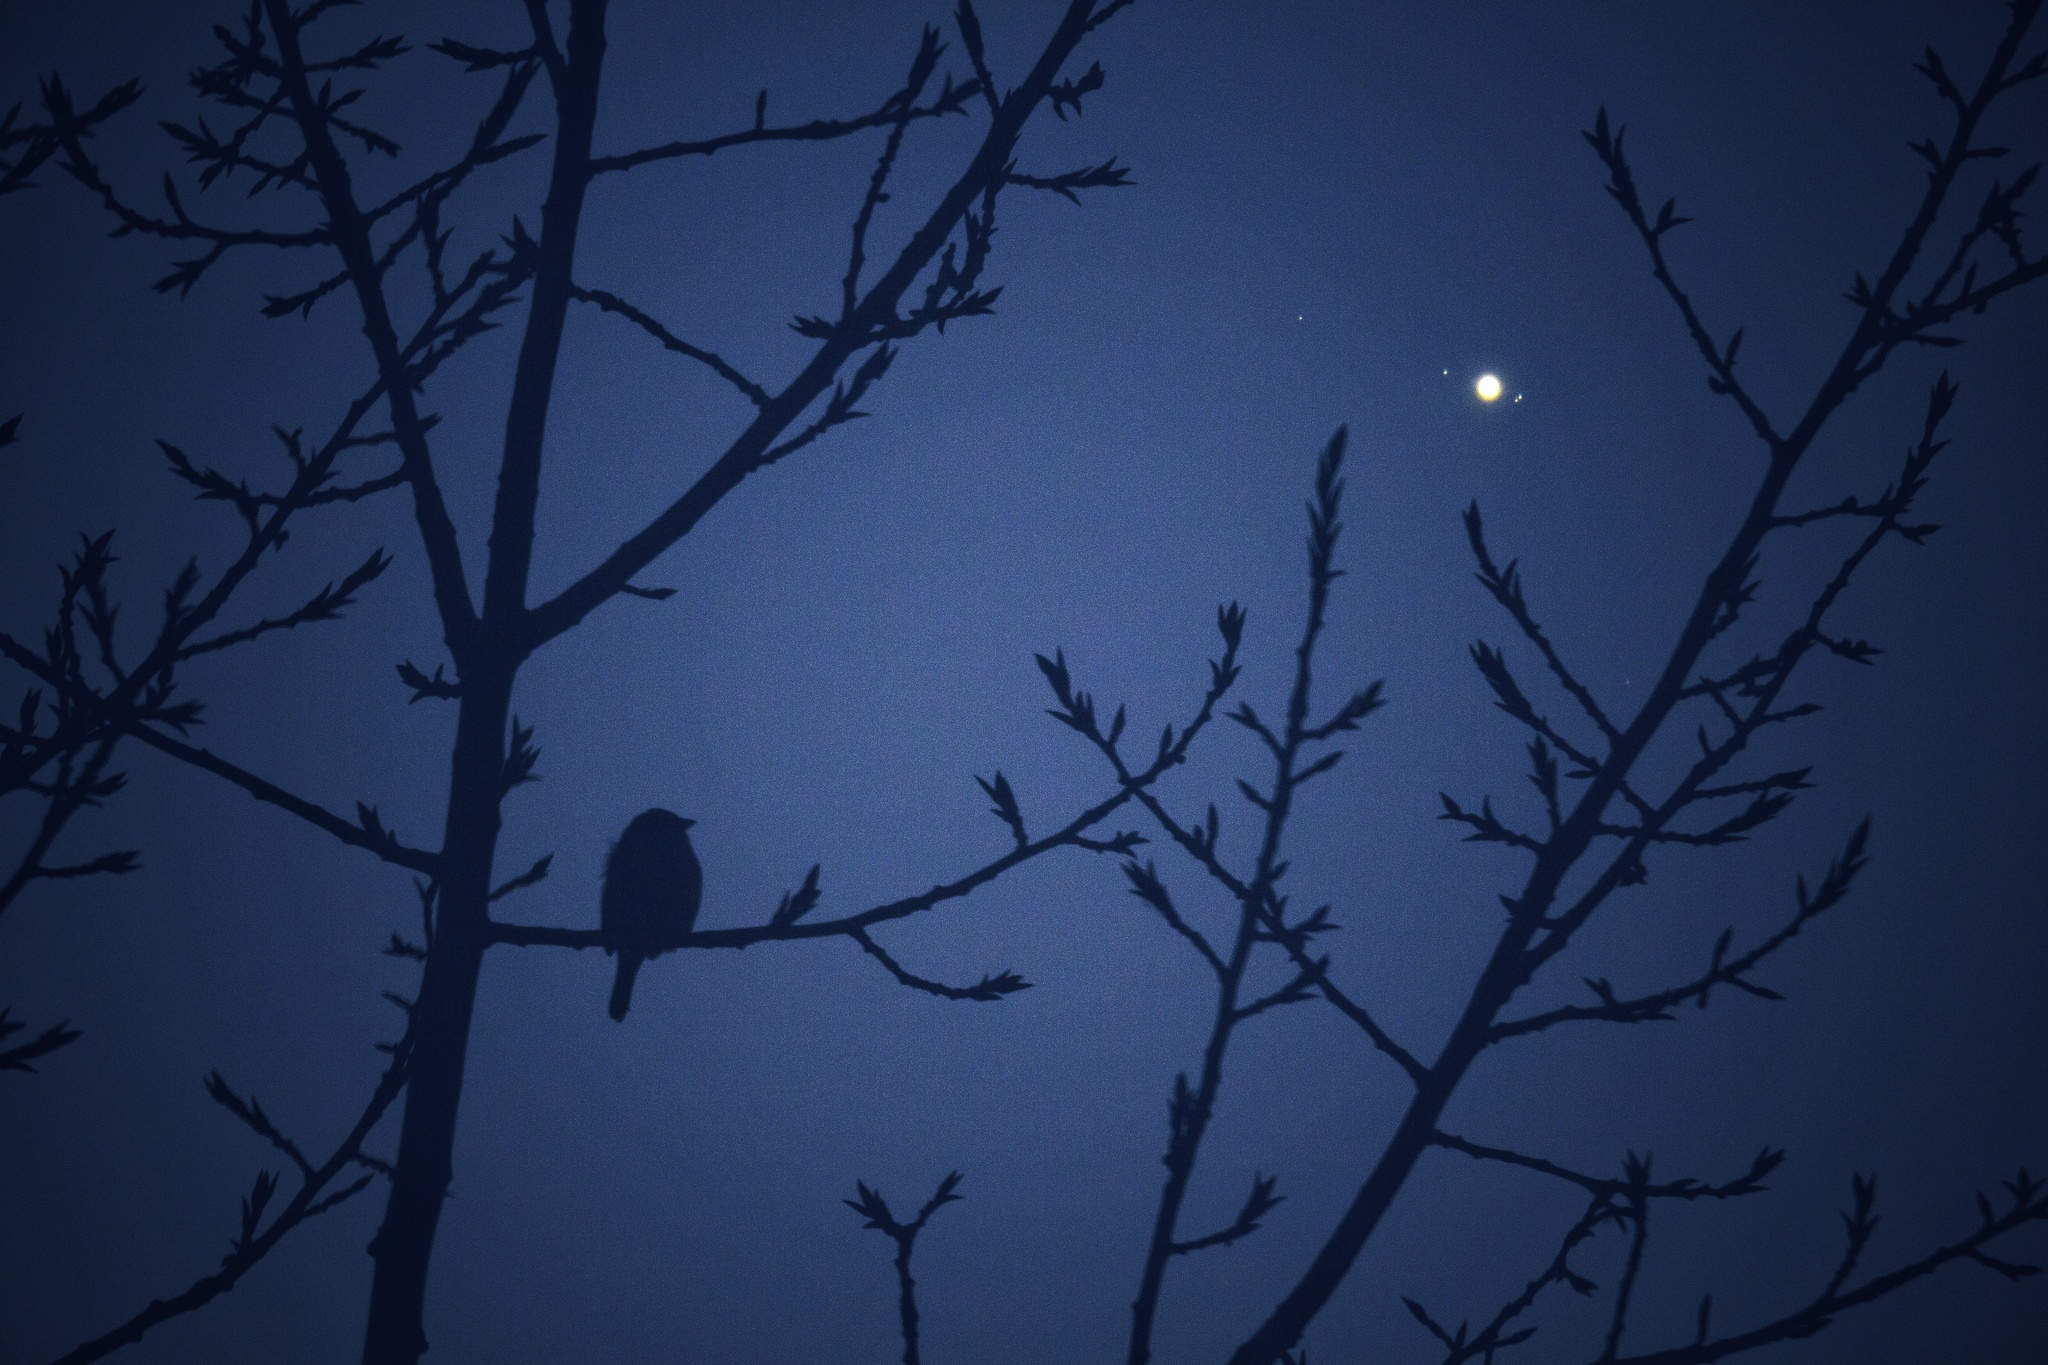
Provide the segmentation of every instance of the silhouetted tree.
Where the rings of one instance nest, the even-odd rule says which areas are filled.
[[[1830,615],[1871,555],[1895,538],[1918,546],[1937,530],[1914,513],[1958,390],[1945,373],[1931,388],[1921,429],[1890,484],[1815,507],[1787,506],[1787,487],[1828,421],[1902,347],[1959,345],[1951,325],[2048,274],[2048,256],[2022,242],[2022,204],[2039,167],[1991,184],[1973,210],[1957,211],[1958,182],[1973,163],[2005,155],[1981,136],[1986,112],[2016,88],[2048,76],[2048,52],[2024,50],[2042,5],[2021,0],[1976,84],[1960,86],[1931,48],[1918,67],[1954,117],[1947,136],[1914,145],[1929,171],[1921,200],[1876,279],[1854,275],[1848,334],[1813,394],[1788,424],[1768,413],[1736,370],[1743,330],[1717,342],[1666,260],[1666,236],[1685,222],[1672,199],[1650,212],[1604,108],[1586,137],[1719,395],[1729,398],[1764,450],[1746,510],[1682,614],[1654,685],[1631,717],[1600,698],[1541,623],[1516,567],[1495,561],[1476,503],[1463,518],[1480,585],[1510,619],[1571,717],[1557,720],[1525,688],[1504,648],[1480,641],[1470,654],[1500,708],[1528,734],[1529,778],[1540,799],[1531,825],[1444,793],[1440,818],[1529,857],[1521,882],[1498,897],[1505,914],[1494,946],[1435,1056],[1400,1042],[1334,976],[1321,937],[1340,926],[1328,904],[1296,914],[1285,891],[1287,826],[1302,787],[1342,759],[1332,743],[1382,706],[1380,682],[1356,690],[1319,720],[1312,704],[1312,667],[1334,583],[1346,435],[1340,428],[1320,457],[1308,510],[1309,603],[1290,689],[1276,721],[1241,701],[1226,717],[1254,735],[1274,764],[1264,779],[1236,782],[1258,826],[1251,864],[1234,866],[1221,852],[1218,804],[1193,817],[1170,809],[1124,748],[1124,707],[1105,725],[1062,654],[1037,659],[1057,702],[1052,715],[1092,745],[1196,871],[1221,888],[1236,909],[1219,936],[1182,911],[1155,861],[1124,861],[1126,886],[1196,953],[1216,980],[1215,1004],[1199,1067],[1172,1082],[1162,1188],[1133,1306],[1129,1363],[1149,1361],[1162,1284],[1175,1258],[1246,1238],[1279,1201],[1274,1177],[1256,1173],[1240,1211],[1223,1229],[1185,1237],[1181,1211],[1219,1100],[1226,1058],[1238,1028],[1271,1010],[1319,999],[1336,1008],[1405,1079],[1410,1093],[1394,1132],[1296,1283],[1230,1357],[1231,1365],[1294,1361],[1304,1332],[1343,1281],[1427,1152],[1440,1150],[1515,1167],[1578,1188],[1586,1206],[1513,1299],[1452,1329],[1413,1298],[1404,1303],[1450,1364],[1493,1360],[1534,1335],[1526,1317],[1550,1289],[1598,1292],[1571,1259],[1593,1235],[1613,1228],[1628,1244],[1604,1340],[1584,1357],[1602,1363],[1697,1365],[1819,1332],[1837,1317],[1957,1262],[1974,1262],[2017,1280],[2038,1272],[1990,1249],[2023,1227],[2048,1221],[2048,1186],[2021,1168],[1997,1202],[1979,1194],[1977,1224],[1952,1241],[1884,1271],[1858,1274],[1876,1219],[1874,1178],[1853,1176],[1844,1252],[1812,1299],[1773,1320],[1717,1333],[1710,1298],[1701,1299],[1692,1342],[1628,1355],[1622,1347],[1656,1204],[1759,1194],[1785,1154],[1767,1147],[1732,1179],[1653,1179],[1651,1157],[1631,1152],[1614,1175],[1578,1171],[1537,1155],[1445,1130],[1442,1115],[1480,1055],[1500,1045],[1582,1023],[1668,1020],[1686,1003],[1704,1009],[1718,987],[1771,1001],[1782,997],[1755,977],[1758,969],[1849,893],[1866,860],[1868,821],[1857,825],[1816,885],[1796,879],[1792,907],[1776,930],[1746,945],[1724,930],[1691,978],[1634,994],[1589,977],[1590,1002],[1513,1014],[1514,1003],[1618,896],[1644,885],[1663,854],[1733,845],[1782,814],[1808,782],[1809,766],[1760,772],[1740,767],[1760,734],[1820,710],[1791,691],[1796,673],[1815,654],[1869,665],[1880,650],[1831,626]],[[1773,536],[1855,528],[1800,609],[1777,621],[1756,621],[1760,555]],[[1224,653],[1212,666],[1211,705],[1235,682],[1245,614],[1233,603],[1218,614]],[[1280,959],[1269,986],[1255,987],[1260,957]]]
[[[296,1226],[385,1177],[390,1191],[374,1257],[364,1361],[410,1362],[422,1354],[426,1272],[448,1186],[473,1006],[484,954],[501,943],[599,946],[600,933],[502,925],[490,905],[547,875],[547,859],[504,881],[493,871],[505,795],[532,777],[539,750],[510,708],[521,666],[617,596],[667,597],[632,581],[746,478],[854,419],[905,341],[991,312],[1001,289],[985,280],[1002,192],[1014,186],[1067,196],[1127,183],[1114,161],[1042,175],[1018,167],[1018,138],[1042,109],[1075,115],[1105,80],[1100,65],[1069,71],[1082,43],[1130,0],[1073,0],[1014,86],[991,72],[974,6],[962,0],[953,19],[966,70],[941,74],[948,44],[927,27],[901,83],[869,111],[842,119],[773,123],[763,91],[749,124],[718,136],[602,153],[593,140],[607,41],[605,0],[525,1],[528,41],[508,50],[443,39],[432,50],[497,85],[463,154],[378,198],[365,193],[364,158],[397,158],[400,144],[353,111],[362,80],[411,51],[397,36],[327,51],[318,26],[336,1],[255,0],[237,26],[216,28],[223,56],[192,74],[191,86],[228,121],[165,124],[204,190],[231,184],[311,205],[311,218],[290,226],[222,227],[193,214],[169,177],[163,213],[140,208],[88,145],[99,125],[142,96],[132,81],[82,111],[58,77],[44,82],[38,118],[0,125],[0,193],[26,187],[37,168],[54,163],[99,200],[121,230],[190,248],[156,287],[185,294],[228,254],[255,247],[310,253],[328,262],[300,292],[266,298],[264,313],[278,319],[348,302],[359,311],[371,366],[359,394],[321,439],[279,430],[289,476],[276,491],[258,490],[163,442],[171,471],[203,497],[229,504],[247,528],[241,554],[208,583],[193,562],[166,591],[163,619],[142,655],[122,655],[107,583],[111,537],[89,540],[71,568],[45,650],[0,636],[0,651],[32,680],[0,760],[0,790],[40,797],[47,813],[5,896],[36,879],[130,869],[131,853],[63,867],[42,862],[69,816],[119,787],[106,768],[118,745],[131,740],[214,774],[417,877],[423,931],[389,950],[421,962],[420,985],[384,1075],[350,1131],[318,1162],[216,1073],[209,1092],[290,1161],[301,1183],[278,1209],[276,1176],[258,1176],[224,1267],[65,1356],[92,1361],[227,1290]],[[188,739],[200,706],[177,689],[181,664],[341,614],[391,563],[380,549],[289,614],[227,626],[239,593],[308,513],[389,492],[409,495],[448,658],[430,674],[408,661],[398,671],[415,695],[459,706],[443,834],[433,849],[405,844],[367,803],[347,819]],[[805,365],[780,384],[754,380],[617,293],[578,281],[574,267],[588,190],[598,177],[754,145],[845,139],[870,132],[882,142],[854,220],[835,305],[791,324],[815,345]],[[746,401],[752,416],[705,471],[623,543],[546,602],[529,602],[536,510],[565,317],[576,302],[619,316],[674,353],[711,369]],[[431,384],[444,364],[478,336],[516,318],[521,326],[481,584],[464,558],[436,464]],[[1125,853],[1133,839],[1088,834],[1135,795],[1123,785],[1058,828],[928,892],[834,920],[805,920],[818,901],[817,870],[761,926],[696,934],[693,947],[844,935],[912,987],[953,998],[996,999],[1025,985],[1009,972],[957,987],[913,975],[876,944],[868,930],[957,898],[1059,847]],[[869,240],[905,141],[921,123],[978,118],[985,129],[962,165],[893,254]],[[543,146],[551,162],[536,232],[515,216],[498,245],[458,261],[447,217],[460,194],[497,163]],[[398,1154],[389,1164],[364,1152],[362,1141],[403,1095]],[[0,1061],[20,1066],[77,1036],[60,1024]],[[544,113],[528,107],[537,80],[553,98]],[[364,472],[362,458],[389,454],[386,467]]]
[[[853,419],[905,340],[990,311],[999,289],[984,283],[999,196],[1010,185],[1065,194],[1126,183],[1114,161],[1048,176],[1016,168],[1018,136],[1044,105],[1064,116],[1104,83],[1100,67],[1065,74],[1084,38],[1129,2],[1073,0],[1022,82],[1006,92],[989,69],[974,8],[962,0],[954,19],[967,70],[941,78],[941,35],[925,31],[904,81],[870,112],[842,120],[777,126],[760,99],[751,126],[717,137],[600,155],[593,136],[605,41],[603,0],[571,0],[561,35],[546,0],[526,0],[531,42],[505,51],[443,39],[433,50],[498,84],[466,152],[378,200],[362,196],[354,168],[398,144],[352,115],[350,81],[407,53],[396,37],[321,56],[304,41],[332,4],[259,0],[192,84],[235,120],[232,130],[167,124],[206,187],[238,181],[313,203],[312,226],[221,228],[192,217],[168,181],[166,215],[140,210],[92,155],[90,134],[142,94],[131,82],[82,111],[53,77],[34,119],[0,124],[0,195],[54,163],[100,200],[122,230],[193,247],[157,287],[186,292],[227,253],[254,246],[331,253],[332,265],[303,291],[266,300],[269,316],[306,315],[336,294],[355,301],[372,374],[322,439],[280,431],[289,479],[262,492],[164,443],[172,473],[243,520],[241,553],[209,583],[193,565],[174,580],[146,650],[123,654],[109,582],[111,539],[88,539],[68,569],[42,650],[0,635],[32,689],[0,739],[0,794],[32,797],[44,811],[0,905],[40,879],[128,871],[128,852],[68,865],[44,862],[71,816],[119,789],[109,763],[130,740],[208,772],[415,876],[421,933],[388,949],[422,967],[388,1066],[350,1129],[317,1160],[216,1073],[208,1092],[291,1163],[299,1185],[279,1206],[276,1176],[257,1177],[224,1266],[63,1357],[92,1361],[226,1292],[297,1226],[384,1178],[390,1193],[378,1238],[364,1359],[379,1364],[419,1358],[427,1269],[448,1184],[473,1004],[484,954],[494,945],[612,947],[604,930],[508,923],[491,906],[548,875],[548,858],[502,880],[495,864],[505,796],[534,775],[538,745],[510,708],[524,663],[616,596],[665,597],[633,580],[749,475]],[[1965,90],[1930,51],[1921,69],[1955,114],[1948,139],[1921,144],[1930,182],[1893,255],[1873,281],[1855,277],[1849,338],[1790,426],[1769,415],[1735,371],[1742,333],[1717,342],[1666,264],[1665,236],[1684,222],[1671,201],[1650,213],[1604,110],[1587,136],[1719,393],[1735,404],[1765,450],[1753,497],[1681,618],[1658,679],[1632,717],[1600,699],[1542,624],[1515,568],[1495,561],[1476,505],[1465,518],[1480,583],[1513,623],[1575,717],[1555,721],[1523,685],[1505,650],[1479,643],[1472,656],[1502,710],[1523,729],[1538,803],[1532,824],[1444,795],[1442,819],[1529,857],[1490,955],[1448,1035],[1431,1050],[1400,1042],[1336,977],[1320,940],[1338,924],[1328,905],[1300,914],[1288,902],[1286,837],[1301,789],[1342,757],[1332,745],[1382,705],[1377,682],[1319,713],[1310,684],[1337,570],[1345,433],[1322,452],[1309,505],[1309,604],[1286,699],[1271,719],[1244,702],[1227,712],[1272,758],[1271,775],[1237,783],[1259,829],[1248,866],[1223,853],[1219,805],[1181,815],[1154,790],[1206,730],[1238,680],[1245,614],[1232,603],[1217,614],[1223,646],[1191,715],[1133,753],[1122,706],[1106,719],[1060,653],[1038,659],[1062,722],[1101,754],[1113,778],[1104,797],[1036,838],[1002,773],[980,783],[1013,844],[1001,857],[920,894],[821,920],[818,867],[759,926],[693,930],[683,946],[708,948],[817,937],[849,937],[904,985],[949,999],[997,1000],[1026,984],[1006,971],[963,987],[917,976],[881,947],[872,929],[947,904],[1060,847],[1117,855],[1126,887],[1198,955],[1217,985],[1200,1064],[1171,1085],[1164,1182],[1138,1280],[1128,1359],[1148,1361],[1161,1291],[1174,1260],[1251,1236],[1280,1199],[1275,1178],[1256,1173],[1240,1212],[1221,1229],[1187,1235],[1181,1223],[1238,1028],[1281,1008],[1323,1000],[1354,1024],[1411,1089],[1403,1117],[1308,1267],[1232,1358],[1233,1365],[1287,1362],[1427,1152],[1444,1150],[1572,1185],[1586,1202],[1515,1298],[1456,1328],[1407,1303],[1449,1363],[1494,1359],[1529,1339],[1528,1315],[1552,1288],[1597,1292],[1571,1258],[1609,1229],[1627,1245],[1598,1361],[1693,1365],[1805,1335],[1956,1260],[2019,1278],[2033,1271],[1993,1250],[2014,1231],[2048,1219],[2048,1192],[2022,1170],[1965,1234],[1884,1272],[1860,1271],[1875,1218],[1873,1181],[1854,1178],[1845,1252],[1812,1300],[1779,1318],[1718,1334],[1705,1299],[1691,1343],[1626,1356],[1622,1351],[1654,1206],[1759,1193],[1782,1155],[1768,1148],[1730,1179],[1655,1178],[1647,1155],[1603,1176],[1443,1128],[1443,1113],[1478,1058],[1496,1045],[1585,1022],[1645,1023],[1730,990],[1770,1000],[1758,968],[1849,893],[1866,859],[1861,825],[1813,888],[1800,879],[1780,929],[1744,946],[1724,932],[1688,979],[1634,994],[1592,978],[1590,1002],[1514,1014],[1515,999],[1668,852],[1731,845],[1783,813],[1811,771],[1743,769],[1758,735],[1816,710],[1790,693],[1795,673],[1815,653],[1868,664],[1877,650],[1830,625],[1829,614],[1876,549],[1932,533],[1914,512],[1957,390],[1945,375],[1931,390],[1920,434],[1890,485],[1807,509],[1786,504],[1787,487],[1829,418],[1904,345],[1955,345],[1949,325],[2048,273],[2019,232],[2030,168],[1951,226],[1960,176],[1983,158],[1982,118],[2003,95],[2048,73],[2048,55],[2024,53],[2041,2],[2020,0],[1982,79]],[[452,700],[460,709],[439,846],[405,844],[366,803],[349,819],[190,741],[199,705],[178,689],[182,664],[342,614],[391,562],[379,550],[288,613],[230,625],[239,595],[306,514],[390,492],[410,495],[448,659],[398,668],[414,699]],[[749,377],[617,293],[577,282],[573,267],[586,190],[597,176],[763,142],[831,140],[868,132],[884,144],[856,213],[837,311],[794,321],[816,350],[779,389]],[[743,429],[688,489],[551,600],[528,603],[537,499],[564,320],[573,302],[593,304],[718,375],[752,407]],[[444,361],[524,306],[480,596],[435,472],[431,383]],[[879,274],[868,279],[869,230],[912,126],[952,116],[986,119],[972,156]],[[460,263],[442,215],[479,172],[545,143],[552,163],[536,236],[515,218],[498,246]],[[1829,527],[1855,533],[1788,620],[1758,621],[1756,566],[1767,539]],[[958,1197],[953,1173],[907,1223],[863,1182],[849,1206],[895,1243],[905,1361],[920,1360],[911,1252],[932,1214]],[[1219,934],[1185,911],[1137,832],[1094,833],[1133,803],[1234,908]],[[0,1069],[25,1066],[77,1036],[64,1023],[0,1056]],[[364,1151],[364,1140],[403,1098],[398,1155],[388,1164]],[[527,95],[543,75],[554,101],[546,132],[528,132]],[[416,292],[397,288],[399,266],[419,269]]]
[[[0,887],[0,915],[34,882],[128,872],[137,865],[133,852],[115,852],[74,864],[51,864],[46,861],[66,825],[79,810],[113,795],[123,784],[121,776],[105,771],[120,737],[97,728],[89,741],[78,723],[78,688],[53,687],[47,708],[56,732],[46,738],[37,732],[44,707],[44,690],[32,687],[22,697],[14,726],[0,725],[0,798],[28,794],[43,806],[35,831]],[[78,628],[82,618],[95,642],[110,640],[113,618],[103,574],[110,560],[107,538],[87,539],[71,566],[63,569],[61,600],[32,675],[83,681]],[[53,124],[22,120],[18,104],[0,119],[0,198],[33,187],[33,175],[58,152],[59,142]],[[34,1071],[33,1062],[75,1041],[82,1034],[61,1020],[26,1042],[0,1050],[0,1070]],[[132,83],[110,92],[91,109],[71,115],[72,126],[81,137],[131,103],[138,93]],[[0,422],[0,449],[19,441],[21,413]],[[0,1007],[0,1040],[27,1028]]]

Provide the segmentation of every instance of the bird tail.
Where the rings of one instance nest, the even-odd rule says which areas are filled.
[[[610,996],[609,1013],[613,1020],[622,1022],[627,1015],[636,978],[644,958],[628,952],[620,952],[618,959],[614,985]]]

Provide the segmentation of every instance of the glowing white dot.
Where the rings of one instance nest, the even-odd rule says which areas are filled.
[[[1475,385],[1475,392],[1482,401],[1489,403],[1496,401],[1501,396],[1503,389],[1502,383],[1496,375],[1490,373],[1480,376]]]

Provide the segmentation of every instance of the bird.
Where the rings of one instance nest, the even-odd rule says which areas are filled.
[[[601,897],[601,941],[607,955],[617,954],[618,962],[609,1007],[610,1018],[622,1022],[627,1013],[635,980],[643,962],[679,947],[695,925],[702,897],[702,869],[687,832],[696,823],[663,808],[650,808],[635,816],[611,848],[606,860]]]

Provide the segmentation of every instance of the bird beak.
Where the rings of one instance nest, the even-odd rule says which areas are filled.
[[[692,829],[697,822],[691,819],[685,818],[681,822],[685,830]]]

